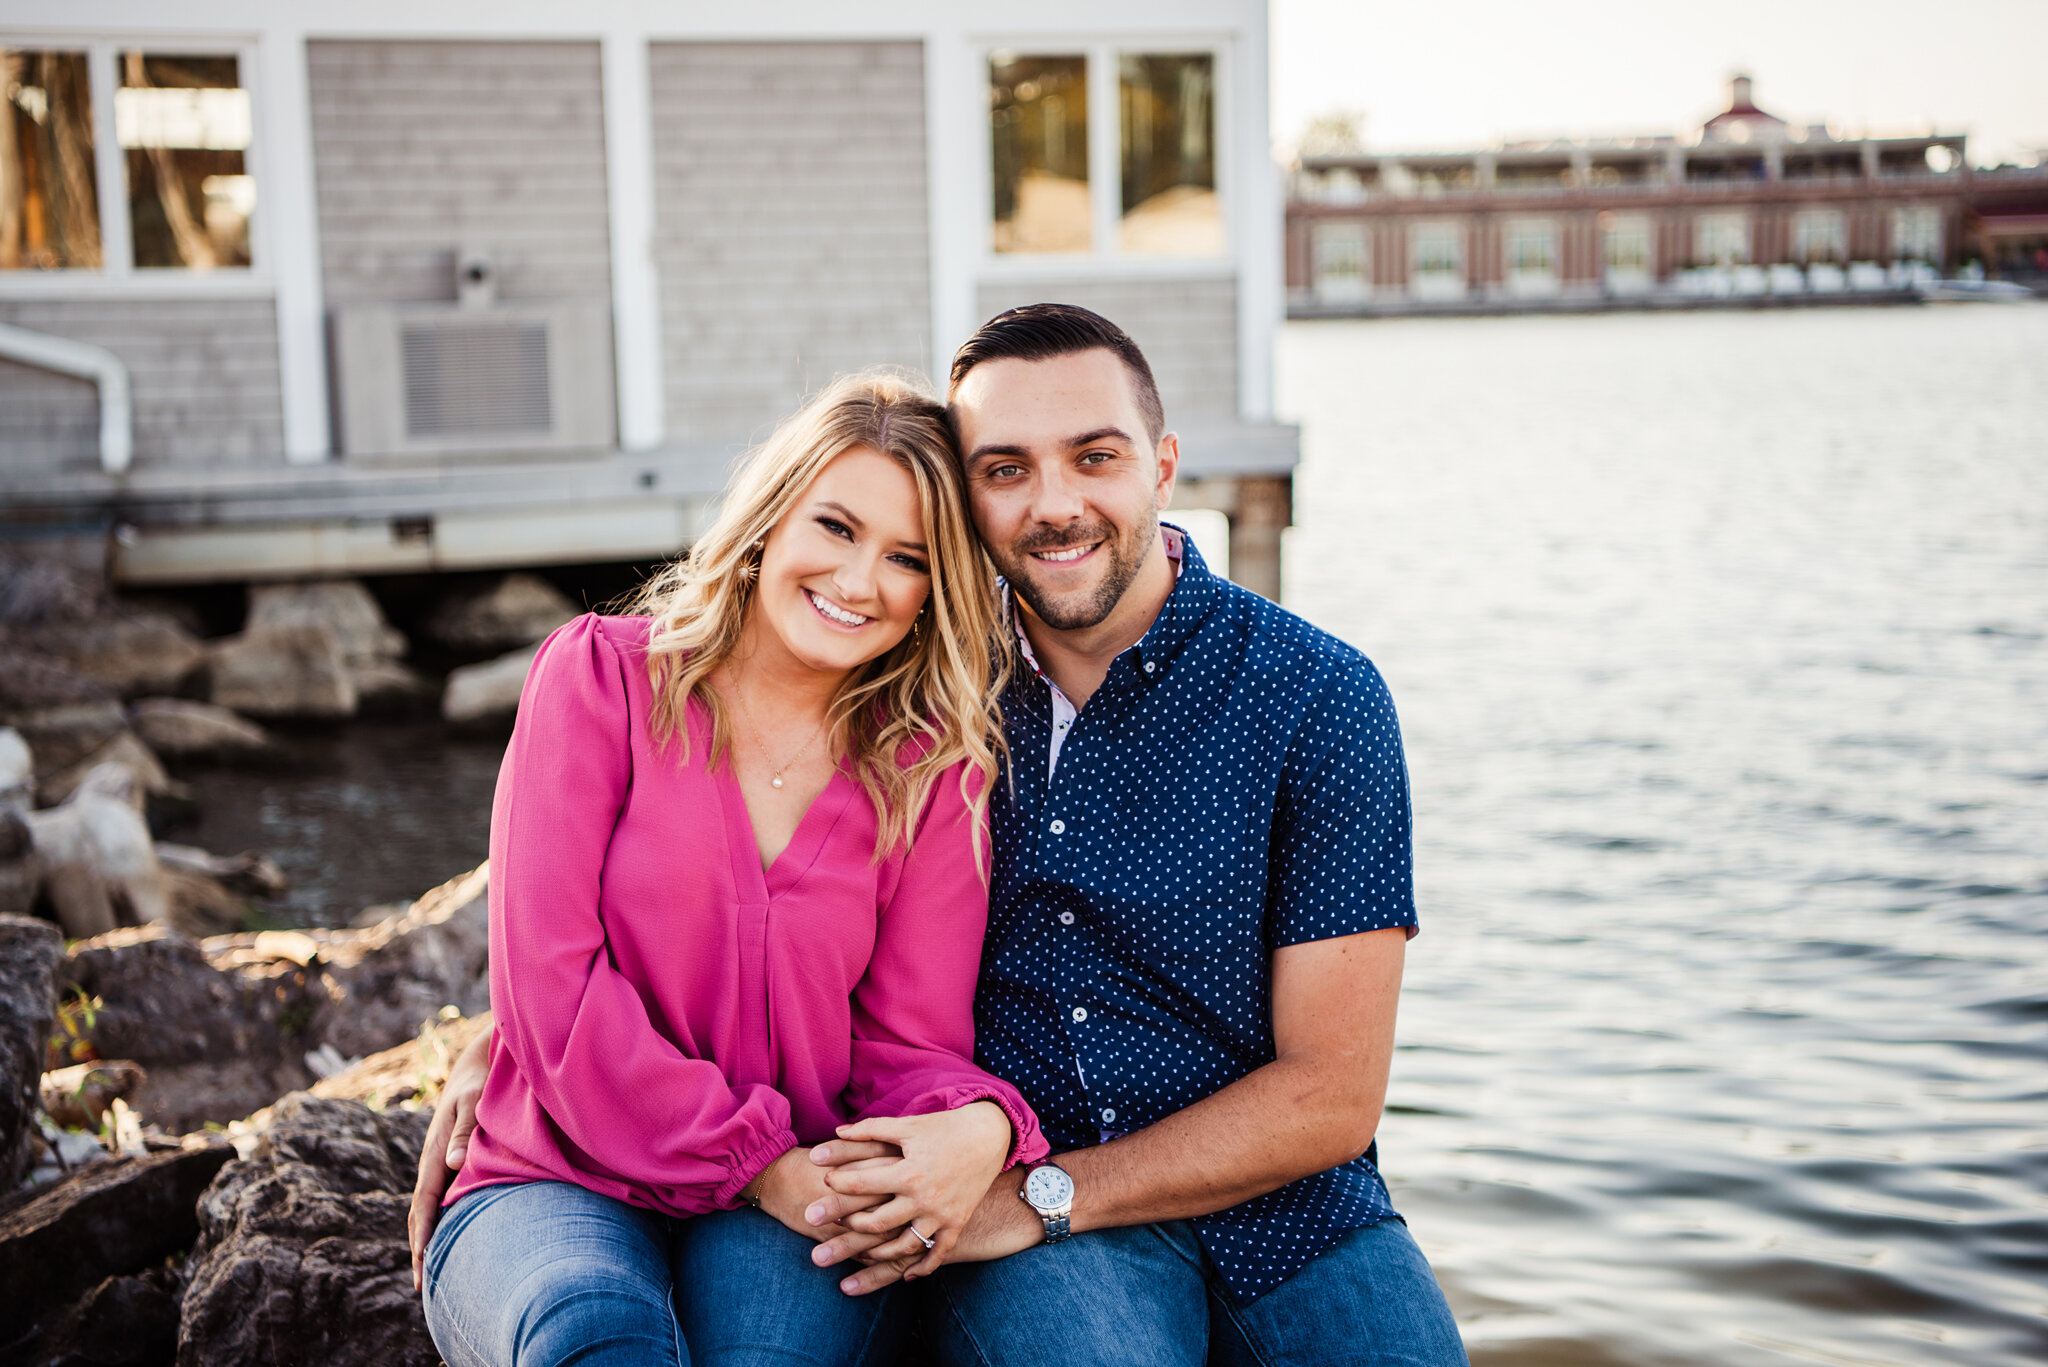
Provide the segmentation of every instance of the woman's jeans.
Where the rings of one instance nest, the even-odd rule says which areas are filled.
[[[746,1208],[675,1220],[566,1184],[542,1182],[493,1186],[470,1193],[444,1212],[425,1254],[425,1311],[430,1332],[450,1367],[550,1367],[554,1364],[662,1364],[668,1367],[739,1367],[742,1363],[869,1364],[890,1360],[900,1343],[902,1325],[894,1291],[852,1298],[837,1290],[846,1268],[818,1268],[808,1260],[813,1243],[765,1214]]]

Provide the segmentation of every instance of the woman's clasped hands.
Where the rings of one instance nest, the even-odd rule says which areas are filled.
[[[1010,1120],[997,1104],[981,1100],[950,1110],[919,1116],[869,1118],[837,1128],[838,1138],[816,1146],[805,1155],[822,1189],[802,1210],[800,1225],[771,1210],[783,1223],[821,1240],[811,1259],[822,1268],[853,1259],[866,1267],[892,1263],[907,1280],[931,1274],[946,1261],[992,1182],[1006,1165],[1014,1141]],[[864,1288],[850,1277],[841,1287],[856,1294]],[[763,1208],[768,1210],[768,1192],[763,1190]],[[793,1190],[809,1183],[789,1183]]]

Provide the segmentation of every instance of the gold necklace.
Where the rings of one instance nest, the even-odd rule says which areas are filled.
[[[801,748],[780,766],[771,766],[771,786],[776,789],[784,788],[784,774],[806,755],[822,733],[829,718],[829,709]],[[767,752],[761,741],[760,730],[742,691],[735,680],[733,695],[745,718],[756,747],[765,757]]]

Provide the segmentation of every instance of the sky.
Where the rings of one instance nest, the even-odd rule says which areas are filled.
[[[2048,141],[2048,0],[1857,0],[1546,0],[1461,0],[1456,1],[1272,0],[1273,136],[1290,146],[1313,116],[1340,108],[1362,112],[1366,146],[1379,150],[1464,149],[1511,138],[1688,132],[1725,105],[1726,78],[1737,69],[1753,75],[1757,105],[1796,124],[1831,123],[1839,133],[1967,132],[1972,163],[2032,162]]]

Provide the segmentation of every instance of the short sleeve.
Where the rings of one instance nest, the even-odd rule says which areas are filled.
[[[1416,933],[1409,781],[1398,721],[1390,694],[1375,666],[1354,653],[1328,661],[1317,675],[1281,772],[1272,837],[1266,933],[1269,948],[1397,927]]]

